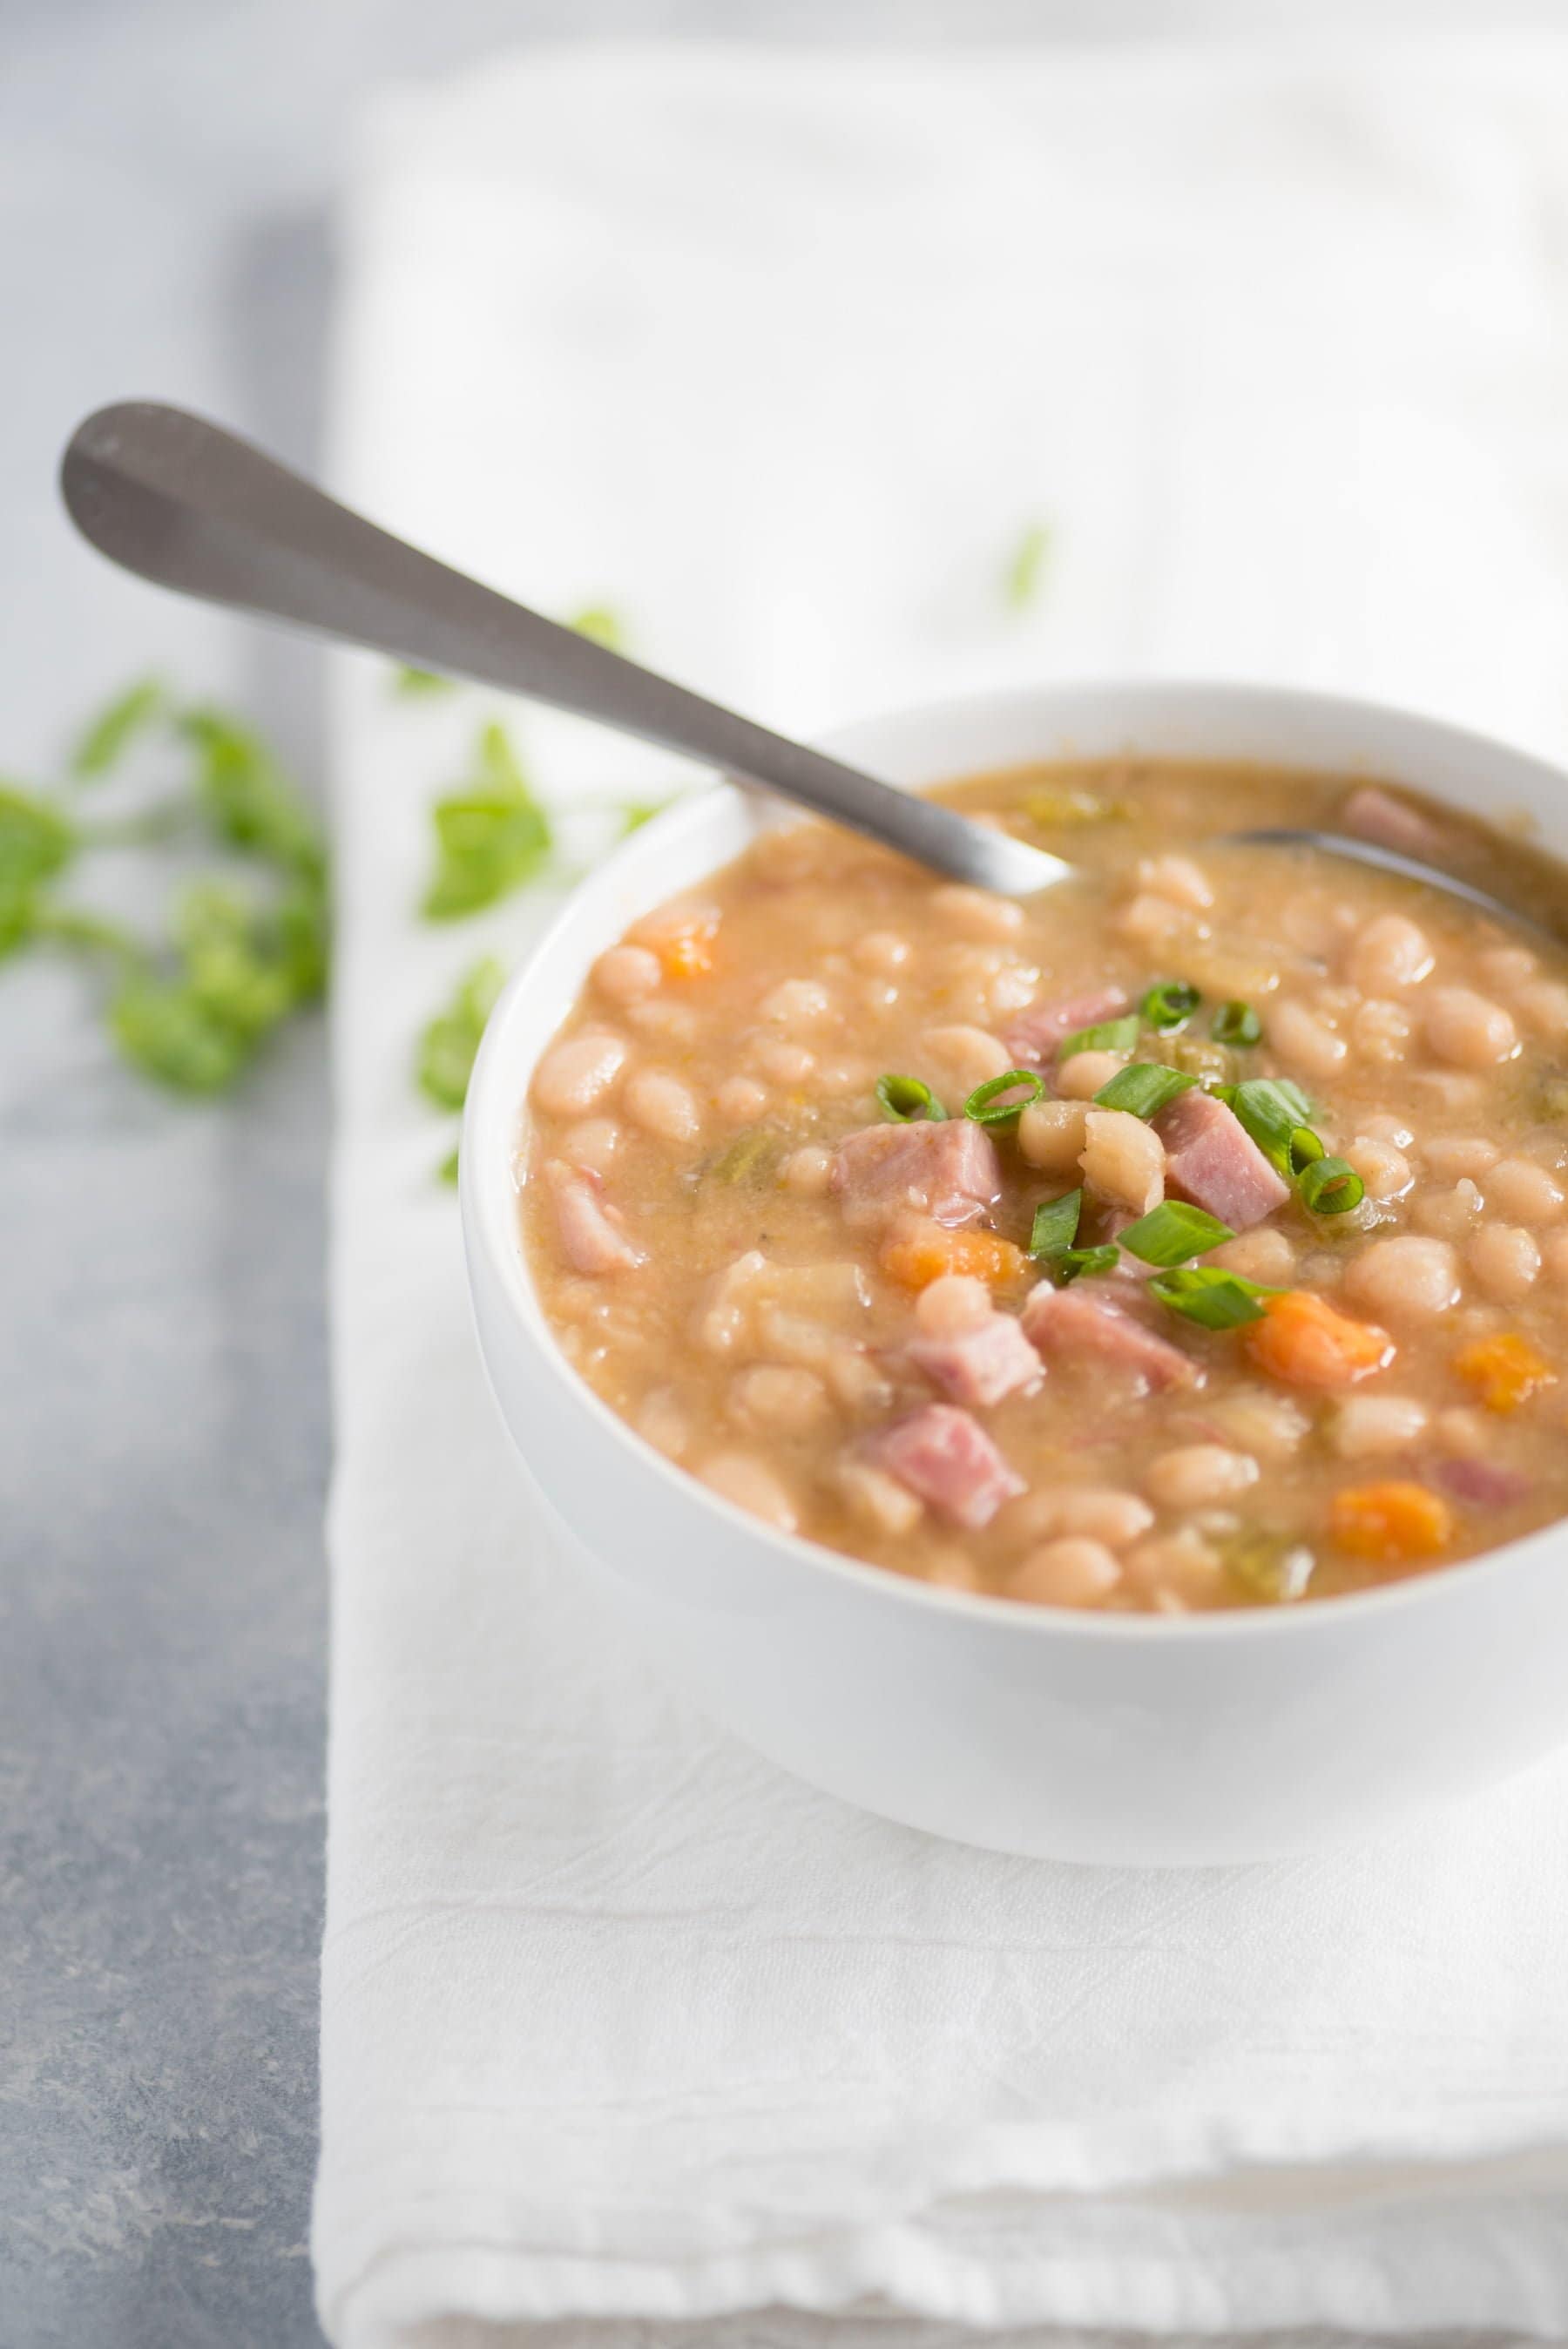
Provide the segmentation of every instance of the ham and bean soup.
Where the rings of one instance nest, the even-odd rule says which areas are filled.
[[[1169,1612],[1308,1600],[1441,1567],[1568,1513],[1568,954],[1434,891],[1313,852],[1226,845],[1216,835],[1259,823],[1349,829],[1439,863],[1541,914],[1560,886],[1546,859],[1398,791],[1336,778],[1151,761],[1019,770],[953,787],[954,804],[1076,860],[1083,876],[1024,905],[943,882],[852,837],[812,823],[769,834],[700,889],[646,916],[598,959],[581,1003],[537,1067],[521,1173],[524,1232],[540,1296],[570,1362],[647,1444],[765,1523],[928,1582],[1034,1604]]]

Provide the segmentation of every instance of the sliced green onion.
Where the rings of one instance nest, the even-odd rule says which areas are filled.
[[[1014,1069],[1005,1072],[975,1088],[965,1102],[964,1114],[975,1123],[1000,1128],[1015,1124],[1024,1108],[1042,1096],[1045,1088],[1041,1078],[1033,1071]],[[1019,1093],[1021,1088],[1026,1088],[1020,1098],[1003,1098]]]
[[[1184,1025],[1202,1000],[1201,991],[1189,982],[1171,981],[1155,985],[1145,994],[1140,1008],[1144,1023],[1160,1033],[1173,1030]]]
[[[894,1122],[944,1121],[947,1113],[923,1081],[906,1075],[886,1073],[878,1078],[874,1089],[876,1097],[886,1117]]]
[[[1362,1178],[1347,1162],[1338,1157],[1322,1156],[1306,1167],[1300,1176],[1299,1194],[1305,1206],[1319,1215],[1339,1215],[1359,1205],[1366,1193]]]
[[[1262,1022],[1251,1006],[1242,999],[1229,999],[1216,1008],[1211,1022],[1211,1035],[1216,1042],[1232,1047],[1250,1047],[1257,1045],[1263,1039]]]
[[[1063,1061],[1080,1051],[1097,1050],[1130,1051],[1136,1046],[1140,1030],[1139,1015],[1133,1013],[1077,1031],[1064,1039],[1057,1049],[1057,1059]]]
[[[1118,1262],[1119,1251],[1115,1244],[1107,1243],[1090,1247],[1070,1248],[1061,1256],[1049,1260],[1047,1269],[1057,1286],[1065,1286],[1083,1275],[1099,1275],[1111,1272]]]
[[[1067,1253],[1075,1243],[1083,1203],[1083,1191],[1080,1187],[1057,1199],[1041,1203],[1036,1207],[1027,1254],[1037,1259],[1050,1259]]]
[[[1280,1289],[1263,1286],[1220,1268],[1190,1267],[1160,1271],[1148,1283],[1149,1292],[1168,1308],[1198,1325],[1214,1330],[1231,1330],[1263,1318],[1264,1309],[1257,1299],[1283,1293]]]
[[[1238,1085],[1226,1102],[1254,1143],[1281,1173],[1291,1174],[1292,1140],[1310,1112],[1310,1105],[1298,1088],[1285,1080],[1251,1080]]]
[[[1183,1202],[1167,1200],[1119,1232],[1119,1242],[1145,1263],[1163,1268],[1180,1266],[1235,1237],[1233,1230],[1202,1209]]]
[[[1175,1097],[1193,1086],[1197,1079],[1161,1064],[1135,1062],[1119,1071],[1093,1097],[1097,1107],[1122,1111],[1145,1120],[1151,1119]]]
[[[1292,1130],[1289,1145],[1290,1172],[1299,1177],[1307,1167],[1325,1157],[1325,1145],[1314,1131],[1304,1125],[1298,1125]]]

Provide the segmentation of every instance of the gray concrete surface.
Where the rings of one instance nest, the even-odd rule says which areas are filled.
[[[329,1459],[322,1280],[326,1086],[320,1021],[300,1027],[239,1101],[194,1109],[152,1096],[113,1063],[73,972],[0,968],[0,2349],[293,2349],[315,2341],[304,2240],[313,2158],[325,1612],[320,1521]],[[0,0],[0,773],[46,772],[65,732],[105,689],[152,662],[193,690],[237,694],[319,785],[316,678],[310,657],[134,586],[75,544],[55,510],[52,467],[69,423],[106,398],[148,391],[209,407],[306,462],[315,448],[330,281],[326,224],[345,125],[367,82],[454,65],[505,40],[626,31],[872,41],[1194,32],[1299,22],[1287,0]],[[1560,7],[1319,0],[1314,25],[1555,20]]]

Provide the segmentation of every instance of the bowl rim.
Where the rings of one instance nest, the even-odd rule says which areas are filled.
[[[640,827],[567,893],[499,997],[487,1023],[469,1082],[459,1155],[459,1193],[468,1248],[480,1251],[495,1288],[506,1299],[511,1329],[591,1424],[684,1506],[716,1518],[810,1577],[845,1582],[881,1603],[933,1610],[1026,1639],[1070,1637],[1093,1642],[1211,1642],[1331,1635],[1347,1622],[1374,1623],[1406,1610],[1467,1605],[1480,1583],[1501,1581],[1561,1542],[1567,1519],[1555,1519],[1532,1533],[1436,1570],[1295,1606],[1244,1606],[1171,1615],[1143,1610],[1111,1613],[1021,1601],[936,1585],[769,1526],[713,1491],[647,1443],[600,1397],[555,1342],[520,1240],[515,1142],[533,1064],[509,1051],[509,1030],[538,971],[551,963],[588,905],[623,894],[627,878],[658,850],[742,807],[756,820],[757,793],[717,775],[708,786],[696,785]],[[895,727],[944,723],[1113,700],[1127,709],[1130,736],[1140,713],[1223,701],[1238,709],[1390,727],[1454,753],[1481,757],[1568,793],[1568,771],[1551,761],[1468,727],[1375,698],[1305,688],[1207,678],[1124,678],[1111,675],[966,690],[871,712],[840,724],[820,738],[823,748],[850,756],[858,739]],[[1269,764],[1322,773],[1321,761],[1268,761]],[[1340,771],[1376,779],[1386,767],[1348,763]],[[511,1148],[490,1149],[499,1131],[512,1136]]]

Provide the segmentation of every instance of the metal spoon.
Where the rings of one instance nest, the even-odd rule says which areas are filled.
[[[1008,895],[1029,895],[1074,875],[1071,864],[764,729],[483,586],[365,520],[242,440],[183,409],[137,400],[104,408],[80,424],[63,456],[60,485],[69,512],[85,537],[111,560],[157,584],[382,651],[403,662],[455,674],[546,702],[681,753],[812,809],[945,875]],[[1231,835],[1236,842],[1315,847],[1443,890],[1508,921],[1520,917],[1499,900],[1437,868],[1348,835],[1278,829]]]

